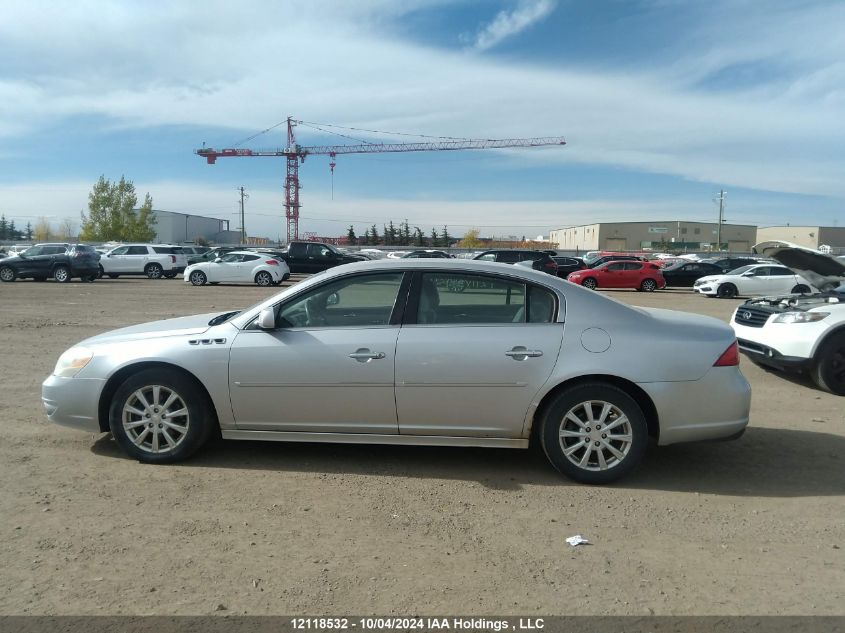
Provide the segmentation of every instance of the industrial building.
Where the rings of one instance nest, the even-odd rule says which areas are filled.
[[[674,220],[669,221],[598,223],[567,227],[551,231],[549,241],[559,249],[581,252],[593,250],[628,251],[673,249],[689,251],[718,250],[717,243],[720,235],[722,248],[732,252],[748,252],[757,239],[757,226],[721,223],[721,234],[717,223],[697,222]]]
[[[757,234],[759,242],[768,241],[787,241],[802,246],[814,249],[825,247],[830,247],[833,252],[838,252],[845,248],[845,227],[799,226],[788,226],[775,226],[759,228]]]
[[[240,240],[240,232],[229,232],[229,220],[158,210],[151,211],[156,219],[155,229],[157,234],[153,242],[171,244],[194,243],[199,238],[216,243],[230,243],[234,237],[234,244]]]

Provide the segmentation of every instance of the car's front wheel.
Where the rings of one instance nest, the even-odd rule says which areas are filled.
[[[161,265],[156,263],[150,263],[145,267],[144,271],[148,278],[153,279],[160,279],[163,274],[163,269]]]
[[[172,463],[186,459],[204,445],[216,424],[214,413],[203,392],[195,382],[178,371],[169,369],[147,369],[130,376],[116,391],[110,406],[109,422],[111,433],[127,454],[140,461],[148,463]]]
[[[71,273],[69,267],[61,265],[55,268],[53,272],[53,277],[56,282],[61,283],[66,283],[71,281]]]
[[[596,289],[597,285],[598,285],[596,279],[591,277],[586,277],[581,283],[581,285],[587,288],[592,290]]]
[[[636,467],[644,456],[648,440],[647,424],[642,410],[635,400],[623,390],[613,385],[596,382],[571,387],[559,394],[545,409],[540,421],[540,436],[542,447],[549,460],[558,471],[577,481],[592,484],[602,484],[614,481],[626,475]]]
[[[203,286],[207,281],[207,277],[202,271],[196,270],[191,272],[189,276],[189,280],[192,285],[199,286]]]
[[[738,293],[736,286],[730,283],[723,283],[718,287],[717,294],[718,298],[732,298],[736,297]]]
[[[825,341],[820,347],[817,353],[812,375],[815,383],[822,389],[838,395],[845,396],[845,333],[839,333]]]
[[[255,276],[254,280],[257,285],[262,286],[268,286],[272,285],[273,281],[273,277],[269,272],[263,271],[259,271]]]
[[[5,282],[11,282],[15,280],[17,276],[16,271],[12,267],[8,266],[2,266],[0,269],[0,281]]]

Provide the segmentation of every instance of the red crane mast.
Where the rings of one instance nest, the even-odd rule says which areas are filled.
[[[444,151],[536,147],[566,144],[564,137],[515,138],[505,139],[451,139],[432,142],[392,143],[367,143],[319,146],[301,146],[296,142],[294,127],[300,122],[288,117],[287,122],[287,144],[285,148],[262,149],[228,148],[224,149],[205,148],[197,149],[194,153],[205,158],[208,164],[214,164],[218,158],[233,157],[286,157],[285,198],[285,213],[287,221],[287,241],[299,239],[299,164],[305,161],[308,155],[328,155],[331,159],[330,165],[333,172],[335,164],[334,158],[340,154],[389,153],[429,151]]]

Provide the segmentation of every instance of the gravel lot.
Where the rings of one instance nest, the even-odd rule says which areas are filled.
[[[62,351],[83,338],[118,327],[159,318],[244,307],[276,291],[249,286],[192,287],[178,280],[119,279],[67,284],[20,282],[0,285],[0,346],[5,386],[0,397],[0,614],[205,614],[214,612],[236,614],[436,614],[845,614],[845,434],[844,399],[819,392],[806,382],[763,371],[743,359],[742,369],[753,385],[752,420],[746,435],[738,441],[650,449],[643,467],[632,477],[613,487],[587,487],[563,479],[534,451],[217,442],[184,466],[145,466],[125,458],[109,438],[52,426],[41,411],[40,386]],[[627,291],[607,291],[621,301],[702,313],[727,320],[736,303],[670,290],[649,295]],[[594,544],[571,549],[564,538],[582,533]]]

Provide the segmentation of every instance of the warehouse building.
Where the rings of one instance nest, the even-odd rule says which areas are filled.
[[[845,227],[801,226],[788,226],[759,227],[757,234],[759,242],[768,241],[785,241],[809,248],[827,250],[823,247],[830,247],[832,252],[838,252],[845,248]]]
[[[156,236],[153,242],[169,244],[195,243],[199,237],[209,242],[219,243],[218,236],[229,234],[229,220],[158,210],[152,210],[156,220],[155,226]]]
[[[598,223],[562,228],[550,232],[550,242],[560,249],[581,252],[593,250],[626,251],[655,250],[668,249],[690,251],[712,250],[727,250],[731,252],[748,252],[757,239],[757,226],[722,223],[721,228],[721,249],[717,247],[719,228],[717,223],[673,221]]]

